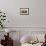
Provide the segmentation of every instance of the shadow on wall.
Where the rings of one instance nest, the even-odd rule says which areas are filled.
[[[21,46],[21,44],[19,40],[17,41],[18,40],[13,40],[13,46]]]

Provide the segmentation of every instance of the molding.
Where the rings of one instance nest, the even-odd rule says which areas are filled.
[[[6,28],[46,28],[46,27],[3,27]],[[0,28],[1,28],[1,27],[0,26]]]

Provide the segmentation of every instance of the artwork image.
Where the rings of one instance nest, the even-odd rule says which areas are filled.
[[[29,8],[20,8],[20,15],[29,15]]]

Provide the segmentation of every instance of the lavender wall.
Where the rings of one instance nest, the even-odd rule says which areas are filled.
[[[0,9],[5,12],[6,12],[8,22],[7,22],[5,26],[8,27],[46,27],[46,7],[45,3],[46,5],[46,0],[6,0],[8,1],[4,0],[0,0]],[[20,8],[29,8],[29,17],[28,15],[26,16],[20,16]]]
[[[25,33],[25,30],[27,35],[28,32],[35,31],[45,31],[46,34],[46,0],[0,0],[0,9],[5,12],[6,12],[7,18],[8,21],[5,23],[5,26],[8,27],[9,30],[9,28],[12,29],[13,32],[13,30],[16,31],[21,31],[19,32],[23,34],[19,34],[21,35],[26,34],[22,32],[24,31]],[[29,8],[29,17],[28,15],[26,16],[20,16],[20,8]],[[16,34],[17,39],[18,37],[18,35]],[[11,28],[11,27],[12,27],[13,28]],[[20,37],[21,37],[21,36],[20,35]]]

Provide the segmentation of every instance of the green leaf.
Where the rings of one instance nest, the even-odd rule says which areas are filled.
[[[3,28],[3,25],[0,26]]]
[[[4,14],[5,16],[5,13]]]
[[[2,17],[7,17],[5,16],[4,16]]]
[[[0,25],[1,25],[1,24],[0,23]]]
[[[0,13],[2,13],[1,11]]]
[[[0,22],[1,24],[1,20]]]

